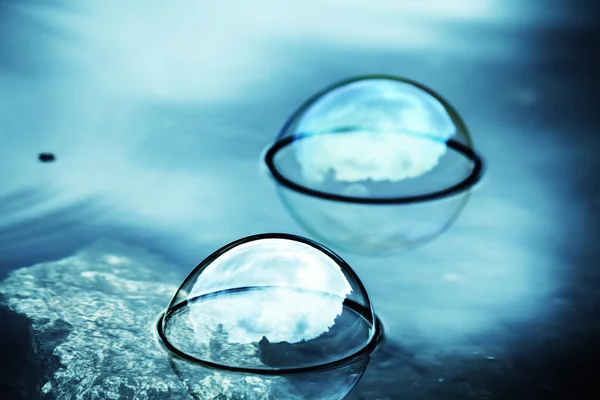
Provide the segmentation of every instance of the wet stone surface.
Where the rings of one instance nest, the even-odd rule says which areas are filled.
[[[185,394],[169,366],[164,355],[154,341],[152,328],[157,316],[175,288],[176,277],[166,269],[147,267],[158,261],[143,255],[134,259],[113,253],[103,253],[104,244],[59,261],[41,264],[12,273],[0,286],[4,306],[3,315],[8,317],[8,325],[26,316],[29,320],[29,329],[22,329],[31,341],[29,356],[35,360],[40,398],[107,399],[127,398],[153,399]],[[114,252],[120,246],[110,246]],[[32,393],[28,393],[28,398],[35,398]]]

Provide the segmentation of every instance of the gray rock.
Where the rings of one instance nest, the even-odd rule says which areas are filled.
[[[153,325],[159,313],[165,306],[176,289],[178,278],[170,266],[147,254],[118,244],[100,243],[68,258],[53,262],[44,263],[15,271],[0,285],[0,294],[4,297],[3,304],[13,311],[30,319],[33,344],[37,358],[54,361],[49,367],[48,374],[39,385],[41,398],[82,399],[110,399],[133,398],[139,399],[186,398],[187,394],[170,368],[168,361],[153,337]]]

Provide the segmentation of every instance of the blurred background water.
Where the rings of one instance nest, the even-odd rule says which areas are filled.
[[[486,176],[455,225],[431,244],[394,257],[363,257],[339,251],[365,282],[389,338],[413,355],[430,348],[445,354],[472,354],[477,346],[499,349],[497,354],[481,354],[488,361],[503,357],[510,361],[510,371],[494,376],[487,367],[473,380],[493,380],[514,397],[585,398],[600,377],[598,268],[600,215],[599,150],[597,99],[600,44],[593,2],[549,0],[371,1],[180,1],[78,2],[70,0],[0,0],[0,278],[21,267],[64,258],[99,240],[110,239],[147,250],[174,265],[182,278],[213,249],[248,234],[277,231],[307,235],[287,214],[260,163],[260,156],[291,112],[311,94],[340,79],[361,74],[380,73],[409,77],[435,89],[455,106],[470,128],[476,147],[486,160]],[[391,371],[389,379],[381,379],[392,399],[400,395]],[[39,152],[54,152],[55,163],[39,163]],[[367,373],[360,386],[380,379]],[[422,378],[443,385],[443,376]]]

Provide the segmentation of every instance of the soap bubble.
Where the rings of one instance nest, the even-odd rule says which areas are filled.
[[[353,388],[364,371],[362,364],[381,337],[381,328],[364,287],[352,269],[338,256],[326,248],[311,240],[288,234],[263,234],[240,239],[213,253],[191,272],[178,290],[159,322],[157,332],[162,343],[172,356],[172,365],[176,373],[188,381],[190,392],[206,386],[206,378],[246,387],[253,382],[270,392],[279,390],[300,393],[298,398],[307,398],[308,385],[297,383],[307,379],[328,384],[314,393],[331,393]],[[283,381],[272,376],[286,376]],[[334,377],[338,385],[331,382]]]
[[[278,185],[278,192],[284,204],[297,221],[316,237],[337,247],[357,252],[383,254],[398,251],[431,240],[451,225],[465,205],[471,188],[481,177],[483,163],[472,147],[472,142],[465,125],[454,109],[438,94],[418,83],[395,77],[376,76],[356,78],[339,83],[318,93],[301,106],[286,123],[275,141],[265,153],[265,163]]]

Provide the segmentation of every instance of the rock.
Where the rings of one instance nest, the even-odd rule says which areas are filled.
[[[0,361],[0,392],[4,400],[21,399],[38,399],[41,388],[40,382],[48,380],[49,372],[57,366],[57,360],[50,351],[50,357],[41,359],[37,356],[34,333],[29,319],[23,315],[15,312],[4,306],[0,306]],[[4,302],[0,296],[0,304]]]
[[[12,386],[12,390],[24,396],[14,398],[73,399],[117,399],[130,398],[141,399],[188,398],[187,393],[171,369],[166,356],[154,340],[153,329],[158,315],[166,305],[177,288],[179,278],[168,265],[147,254],[118,244],[102,243],[60,261],[44,263],[12,272],[5,281],[0,283],[2,326],[11,326],[23,335],[23,342],[31,342],[17,346],[13,358],[21,359],[22,370],[29,365],[29,372]],[[15,342],[12,334],[2,327],[2,341],[8,349]],[[9,380],[10,376],[3,372],[0,382]]]

